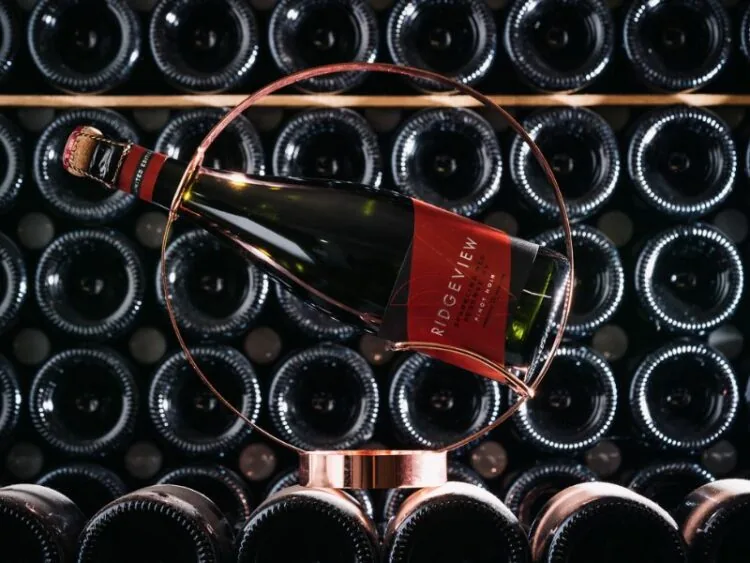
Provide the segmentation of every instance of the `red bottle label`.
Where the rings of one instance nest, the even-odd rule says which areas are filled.
[[[412,244],[393,291],[378,335],[394,342],[412,341],[452,346],[474,352],[501,365],[505,364],[505,343],[511,290],[517,290],[511,276],[512,239],[504,232],[414,199],[414,231]],[[477,374],[496,379],[499,374],[481,362],[456,352],[424,350],[426,354]],[[518,265],[527,272],[536,252],[530,254],[526,248],[523,254],[528,258]]]

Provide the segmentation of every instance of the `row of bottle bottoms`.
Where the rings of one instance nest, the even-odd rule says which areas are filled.
[[[114,500],[88,519],[68,497],[45,486],[22,484],[0,488],[0,543],[4,554],[14,560],[28,562],[124,563],[144,559],[163,562],[230,563],[292,561],[304,562],[327,561],[410,563],[433,561],[484,561],[521,563],[605,561],[615,563],[636,561],[643,563],[731,562],[741,560],[750,498],[750,481],[730,478],[701,485],[680,501],[672,514],[644,496],[616,484],[601,482],[579,483],[563,489],[540,506],[530,526],[525,526],[501,500],[477,485],[451,481],[440,487],[419,490],[404,497],[387,524],[378,527],[351,491],[307,488],[293,485],[272,494],[244,519],[231,520],[208,496],[186,486],[166,484],[145,487]]]
[[[368,0],[279,1],[271,14],[267,31],[261,30],[251,4],[245,0],[219,0],[208,3],[197,0],[159,0],[149,16],[147,38],[144,42],[141,20],[125,0],[102,2],[77,2],[62,6],[54,0],[39,0],[29,17],[26,34],[7,2],[0,8],[0,27],[7,38],[0,53],[0,76],[10,73],[20,45],[25,43],[34,63],[51,85],[66,92],[94,93],[114,88],[129,79],[146,51],[168,82],[177,89],[193,92],[214,92],[244,86],[258,71],[257,62],[267,50],[280,73],[285,74],[327,63],[384,61],[425,68],[472,86],[500,71],[496,62],[505,57],[528,86],[541,91],[575,91],[598,81],[622,50],[640,81],[652,89],[664,91],[698,90],[715,80],[741,50],[750,59],[750,10],[744,17],[738,35],[721,0],[688,1],[642,0],[629,1],[620,30],[605,0],[587,0],[571,4],[563,0],[513,0],[506,11],[494,13],[485,0],[398,0],[382,26]],[[363,73],[343,73],[303,81],[301,88],[308,91],[343,91],[362,84]],[[438,91],[446,87],[425,78],[412,81],[419,90]]]
[[[291,117],[280,127],[271,151],[265,148],[252,122],[240,115],[209,149],[204,166],[275,176],[333,179],[392,189],[473,218],[493,209],[498,197],[512,187],[520,200],[533,213],[554,221],[559,215],[551,187],[522,137],[513,136],[506,154],[500,136],[487,119],[472,110],[456,108],[425,109],[408,116],[388,140],[390,154],[383,154],[384,139],[367,119],[351,109],[323,109],[306,110]],[[650,209],[667,218],[700,219],[722,207],[750,167],[750,150],[743,156],[726,121],[708,109],[679,106],[648,111],[634,121],[622,143],[610,124],[599,114],[584,108],[551,108],[534,112],[520,122],[547,158],[566,197],[568,214],[575,221],[589,218],[604,210],[626,181]],[[110,222],[124,216],[136,201],[132,195],[117,192],[93,198],[78,180],[63,172],[59,157],[69,134],[81,123],[95,126],[111,137],[138,143],[140,134],[128,120],[112,110],[81,109],[60,113],[36,140],[31,169],[34,181],[47,203],[61,216],[90,223]],[[218,122],[224,111],[213,107],[179,112],[163,126],[154,144],[156,151],[187,162],[208,131]],[[0,121],[1,149],[8,163],[0,197],[0,210],[7,210],[27,180],[21,130],[5,118]]]
[[[273,428],[284,440],[302,449],[350,449],[383,437],[375,431],[380,418],[387,417],[400,444],[437,449],[482,430],[518,399],[495,382],[422,355],[407,355],[390,373],[387,399],[381,399],[380,380],[360,353],[339,344],[325,343],[295,351],[283,358],[272,375],[266,395],[251,362],[239,350],[226,346],[199,346],[190,350],[209,378],[248,419],[257,422],[266,408]],[[619,388],[610,365],[600,353],[582,346],[562,346],[536,399],[525,404],[511,418],[518,438],[536,450],[561,454],[584,452],[607,436],[621,407],[629,411],[634,441],[675,453],[696,454],[719,441],[735,425],[741,400],[737,375],[724,355],[700,341],[674,341],[645,356],[632,375],[627,391]],[[182,352],[172,353],[157,369],[144,390],[136,381],[136,373],[119,354],[105,349],[79,348],[56,353],[34,374],[27,397],[23,396],[15,371],[7,359],[0,363],[1,416],[0,441],[12,441],[23,412],[27,410],[35,433],[47,446],[63,454],[89,459],[121,451],[134,440],[142,395],[146,394],[146,414],[158,438],[173,450],[188,456],[213,456],[240,449],[252,437],[252,428],[226,410],[193,372]]]

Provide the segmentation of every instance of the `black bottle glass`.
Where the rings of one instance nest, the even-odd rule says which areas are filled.
[[[738,411],[739,393],[735,372],[725,356],[700,341],[674,341],[658,349],[647,356],[638,367],[631,381],[629,403],[633,418],[638,428],[649,442],[659,447],[690,452],[702,450],[721,439],[734,423]]]
[[[272,422],[282,438],[295,446],[305,449],[350,449],[372,439],[379,409],[379,395],[378,386],[372,369],[362,356],[350,349],[337,344],[324,343],[294,353],[282,362],[274,375],[269,392],[269,410]]]
[[[276,298],[284,314],[284,319],[306,336],[313,339],[331,341],[344,341],[354,336],[357,332],[357,328],[339,321],[320,311],[298,297],[286,289],[279,282],[274,282]]]
[[[359,504],[344,491],[333,489],[321,489],[293,486],[284,489],[265,500],[254,512],[239,535],[237,545],[237,563],[274,563],[282,561],[292,561],[302,563],[313,563],[321,561],[328,563],[377,563],[379,559],[378,537],[374,523],[364,512]]]
[[[79,463],[60,466],[45,474],[37,480],[36,484],[51,488],[68,497],[78,506],[86,518],[91,518],[103,507],[126,493],[127,487],[119,476],[114,472],[102,466],[88,463]]]
[[[497,33],[492,12],[486,2],[478,2],[474,0],[399,0],[390,10],[386,32],[388,49],[394,64],[423,68],[451,78],[463,84],[474,85],[490,72],[497,53]],[[410,79],[416,87],[424,91],[446,91],[446,86],[427,79]]]
[[[503,37],[505,49],[510,60],[523,80],[536,90],[551,92],[571,92],[586,87],[602,75],[612,60],[615,38],[615,26],[610,9],[604,0],[545,0],[534,2],[515,0],[508,13]]]
[[[4,3],[0,5],[0,83],[11,73],[16,63],[16,58],[18,54],[20,42],[20,26],[13,6],[9,3]]]
[[[623,41],[626,54],[638,78],[650,87],[657,90],[677,92],[699,89],[713,81],[727,65],[732,48],[731,22],[725,8],[720,0],[635,0],[630,3],[623,26]]]
[[[148,401],[151,420],[158,435],[173,448],[186,455],[214,455],[226,452],[241,445],[246,441],[252,430],[243,420],[239,419],[222,405],[195,373],[182,352],[178,352],[168,357],[157,370],[151,382]],[[261,391],[254,369],[248,360],[238,351],[226,346],[201,346],[190,349],[198,364],[212,383],[224,397],[250,420],[255,421],[259,415],[261,406]]]
[[[37,485],[25,484],[18,484],[0,488],[0,547],[3,563],[73,563],[75,559],[76,540],[85,523],[85,517],[70,499],[54,490]]]
[[[723,324],[735,314],[741,300],[744,287],[744,273],[739,251],[730,239],[715,227],[700,222],[687,225],[681,225],[664,230],[648,241],[640,252],[635,268],[635,288],[642,308],[657,328],[676,333],[702,334]]]
[[[584,224],[576,224],[571,228],[574,252],[576,260],[573,305],[565,330],[567,335],[574,337],[581,337],[589,335],[610,320],[617,311],[623,299],[625,286],[625,275],[617,248],[601,231]],[[565,236],[562,228],[543,233],[531,240],[537,244],[549,247],[559,252],[565,252]]]
[[[229,170],[248,173],[261,174],[265,173],[265,157],[262,142],[253,124],[242,114],[233,119],[227,127],[211,144],[204,157],[203,166],[209,168]],[[175,159],[187,162],[192,158],[196,150],[206,136],[226,114],[225,110],[218,108],[198,108],[180,112],[164,126],[155,143],[154,150]]]
[[[157,561],[161,563],[232,563],[232,531],[229,522],[212,501],[202,494],[185,487],[174,485],[154,485],[130,493],[107,505],[87,523],[80,536],[77,563],[131,563],[135,561]]]
[[[391,421],[398,436],[403,443],[430,449],[436,449],[450,444],[477,432],[499,417],[503,408],[501,388],[498,382],[474,374],[420,354],[412,354],[403,360],[394,373],[390,386],[388,400]]]
[[[235,529],[239,528],[250,516],[252,509],[249,489],[241,477],[233,471],[220,465],[190,465],[171,470],[165,474],[158,480],[157,484],[167,484],[183,486],[201,493],[213,501]]]
[[[323,65],[346,62],[375,62],[379,48],[379,31],[375,13],[367,0],[282,0],[276,4],[268,26],[268,31],[271,54],[276,65],[283,74],[289,74],[309,68]],[[304,91],[333,93],[347,90],[360,84],[366,78],[366,73],[341,73],[333,75],[311,78],[296,86]]]
[[[403,123],[394,141],[391,157],[391,169],[396,188],[403,193],[465,216],[474,216],[485,210],[500,190],[503,166],[501,150],[493,127],[482,117],[469,109],[451,108],[438,108],[419,111]]]
[[[126,0],[40,0],[36,5],[29,19],[27,30],[27,42],[33,61],[46,80],[57,89],[71,93],[97,93],[112,89],[128,80],[141,54],[141,30],[140,21]]]
[[[676,522],[667,512],[652,501],[616,484],[601,482],[593,482],[574,485],[557,494],[549,501],[533,524],[530,532],[532,557],[535,562],[555,562],[559,561],[582,562],[606,561],[610,563],[685,563],[685,550]]]
[[[534,448],[545,451],[558,452],[577,452],[592,446],[608,433],[613,421],[617,404],[617,388],[614,375],[608,363],[600,353],[584,346],[562,346],[557,351],[555,358],[544,381],[533,400],[523,404],[512,418],[522,438]]]
[[[9,441],[18,427],[22,408],[22,397],[21,390],[15,370],[9,361],[0,355],[0,448],[4,447]]]
[[[587,467],[571,461],[551,461],[534,466],[522,472],[513,479],[504,497],[504,503],[518,518],[521,524],[526,528],[530,528],[535,519],[545,506],[556,494],[576,484],[597,481],[597,475]]]
[[[245,0],[162,0],[153,8],[149,28],[149,39],[151,52],[157,66],[167,81],[180,90],[199,93],[208,93],[226,90],[242,85],[249,77],[258,57],[259,49],[259,34],[255,17],[249,2]]]
[[[323,108],[304,111],[296,115],[286,123],[277,137],[272,158],[272,169],[275,176],[303,178],[318,178],[357,183],[377,188],[381,185],[383,173],[382,159],[376,135],[366,120],[353,110],[342,108]]]
[[[745,546],[747,539],[747,522],[750,517],[750,481],[743,479],[723,479],[698,487],[686,497],[677,512],[676,518],[680,524],[683,537],[687,545],[689,563],[701,563],[709,561],[719,563],[742,563],[746,558]]]
[[[269,498],[286,488],[299,485],[299,473],[297,469],[293,469],[285,472],[276,477],[268,489],[267,496]],[[369,518],[373,519],[375,510],[372,497],[368,491],[364,489],[351,489],[344,491],[358,502],[362,510]]]
[[[701,108],[683,106],[656,110],[647,114],[637,121],[628,146],[627,161],[629,176],[639,194],[648,204],[659,212],[680,219],[691,219],[703,216],[717,209],[732,192],[737,176],[738,156],[729,126],[719,117],[712,112]]]
[[[383,497],[381,522],[387,524],[397,513],[399,509],[407,498],[416,491],[412,489],[389,489]],[[447,477],[449,482],[457,482],[466,483],[483,489],[487,489],[485,482],[476,472],[459,462],[450,459],[447,469]]]
[[[672,461],[652,464],[637,471],[628,482],[628,488],[654,501],[673,515],[688,494],[700,487],[715,480],[714,476],[703,467],[695,463],[687,461]]]
[[[133,433],[138,411],[138,389],[132,372],[123,359],[114,352],[101,349],[80,348],[66,350],[51,357],[39,370],[33,379],[29,393],[29,410],[33,428],[46,443],[62,453],[75,456],[88,456],[105,455],[126,445]]]
[[[108,229],[82,229],[65,233],[47,246],[38,263],[35,278],[35,291],[39,307],[45,319],[57,329],[72,336],[89,341],[108,341],[118,337],[131,328],[138,318],[145,295],[145,283],[142,263],[134,245],[121,233]]]
[[[384,563],[427,563],[437,561],[465,561],[475,563],[505,562],[510,563],[530,563],[528,540],[517,519],[499,499],[487,490],[466,483],[449,482],[439,487],[422,489],[410,496],[401,506],[398,512],[388,525],[383,538]]]
[[[131,124],[118,113],[108,109],[77,109],[61,113],[48,125],[39,138],[34,151],[32,172],[34,181],[47,204],[56,212],[64,217],[91,224],[108,222],[124,216],[135,204],[136,198],[129,194],[120,191],[106,192],[93,186],[87,179],[73,176],[66,172],[62,165],[62,157],[67,139],[77,126],[89,124],[117,138],[122,138],[134,142],[138,141],[138,134]]]
[[[620,176],[621,164],[616,136],[610,125],[598,114],[585,108],[553,108],[536,112],[523,121],[522,125],[547,158],[565,198],[568,215],[574,221],[590,217],[598,212],[613,196]],[[519,136],[515,134],[509,154],[509,165],[512,181],[526,204],[535,212],[555,219],[559,218],[559,209],[554,198],[554,192],[542,169],[530,151],[529,145]]]
[[[226,245],[218,238],[204,230],[196,229],[184,233],[172,241],[166,252],[167,284],[172,306],[180,326],[186,333],[202,340],[217,340],[233,338],[247,331],[261,312],[268,296],[270,283],[267,275],[261,271],[249,260]],[[157,299],[162,307],[166,307],[160,265],[156,272],[155,283]]]
[[[28,283],[25,265],[22,254],[12,239],[0,232],[0,336],[7,329],[14,324],[26,299],[28,291]]]
[[[745,57],[750,61],[750,5],[743,14],[740,26],[740,48]]]
[[[4,116],[0,116],[0,212],[5,212],[11,207],[20,192],[26,178],[26,164],[23,150],[21,133],[13,123]],[[3,39],[2,30],[2,7],[0,7],[0,43]],[[2,56],[0,52],[0,69],[2,64]],[[0,76],[2,76],[2,70],[0,70]]]

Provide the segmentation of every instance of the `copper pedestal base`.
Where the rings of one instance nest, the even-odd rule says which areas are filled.
[[[342,451],[313,451],[300,453],[299,485],[322,488],[351,489],[425,488],[439,486],[447,482],[447,451],[438,452],[425,450],[344,450]]]

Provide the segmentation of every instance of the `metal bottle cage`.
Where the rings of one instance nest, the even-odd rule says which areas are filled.
[[[218,390],[197,364],[184,339],[175,316],[169,291],[166,271],[166,252],[173,224],[176,219],[185,189],[199,171],[207,149],[236,117],[263,98],[284,88],[312,78],[345,72],[380,72],[430,80],[443,84],[453,90],[472,97],[489,109],[498,112],[515,132],[522,138],[541,167],[554,192],[555,199],[560,212],[565,238],[566,253],[570,263],[570,269],[563,302],[554,340],[536,379],[528,384],[507,368],[488,359],[475,352],[456,347],[425,342],[407,341],[390,343],[391,349],[399,351],[441,350],[463,355],[481,363],[495,372],[501,382],[509,386],[519,398],[496,419],[475,433],[440,449],[435,452],[448,452],[461,447],[487,434],[513,415],[528,399],[533,397],[549,368],[562,339],[572,303],[572,292],[574,276],[574,261],[571,228],[562,193],[549,164],[539,148],[518,121],[484,94],[444,76],[423,69],[382,63],[365,63],[353,62],[334,64],[311,68],[288,75],[269,84],[252,94],[223,117],[206,136],[196,151],[183,176],[172,200],[161,246],[161,280],[169,319],[180,346],[189,364],[203,382],[222,404],[261,435],[282,446],[303,455],[309,452],[283,440],[258,425],[229,402]],[[267,255],[244,245],[249,252],[283,274],[294,278],[293,274],[271,260]],[[438,94],[433,99],[451,106],[451,94]]]

